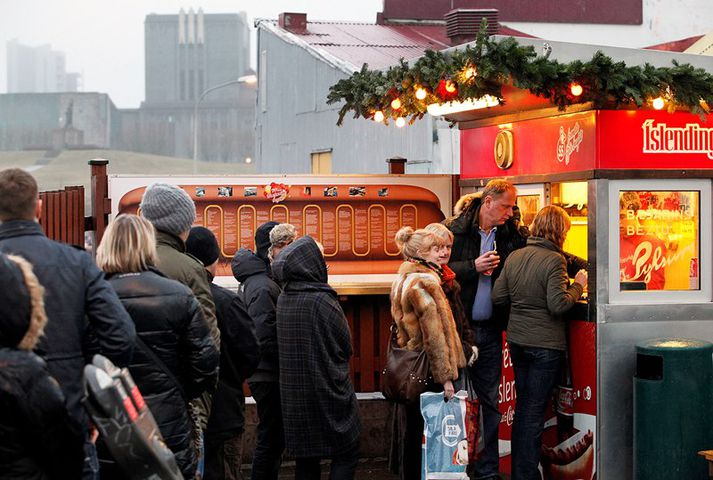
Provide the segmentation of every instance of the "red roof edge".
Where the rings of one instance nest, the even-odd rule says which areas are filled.
[[[687,38],[670,42],[663,43],[651,46],[645,47],[643,48],[646,49],[663,51],[678,52],[683,52],[689,48],[700,39],[705,35],[698,35],[691,37]]]

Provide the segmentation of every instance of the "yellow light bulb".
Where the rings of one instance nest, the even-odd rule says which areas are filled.
[[[401,108],[401,102],[399,98],[394,98],[391,103],[391,107],[393,110],[397,110]]]
[[[471,66],[472,67],[468,67],[465,71],[464,76],[466,79],[470,79],[476,76],[477,72],[476,68]]]
[[[449,93],[453,93],[456,91],[456,87],[454,83],[450,80],[445,83],[445,90]]]
[[[419,100],[423,100],[426,98],[427,94],[426,90],[422,88],[418,88],[415,93],[415,97]]]
[[[654,109],[659,110],[663,109],[665,105],[665,100],[661,97],[657,97],[652,101],[652,105]]]
[[[580,84],[576,83],[572,83],[570,86],[570,91],[572,95],[576,97],[580,96],[583,92],[583,88]]]
[[[395,124],[398,128],[402,128],[406,123],[405,119],[403,117],[399,117],[395,120]]]
[[[374,114],[373,118],[375,122],[379,122],[379,123],[383,122],[384,118],[384,115],[382,111],[376,111]]]

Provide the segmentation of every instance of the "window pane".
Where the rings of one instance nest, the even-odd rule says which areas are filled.
[[[700,191],[619,191],[620,213],[620,287],[622,291],[641,290],[699,290],[700,210]]]

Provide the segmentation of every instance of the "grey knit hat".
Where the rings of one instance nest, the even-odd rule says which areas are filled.
[[[153,183],[146,190],[140,203],[141,214],[154,225],[155,229],[176,235],[189,231],[196,218],[195,204],[187,192],[176,186],[164,183]]]

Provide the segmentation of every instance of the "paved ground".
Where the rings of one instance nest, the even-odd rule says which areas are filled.
[[[399,477],[388,472],[388,464],[386,459],[380,458],[375,459],[361,459],[355,480],[398,480]],[[280,480],[294,479],[294,462],[289,461],[284,463],[280,473]],[[249,465],[244,465],[242,473],[245,479],[250,479],[250,469]],[[329,467],[326,463],[322,471],[322,479],[328,480]]]

